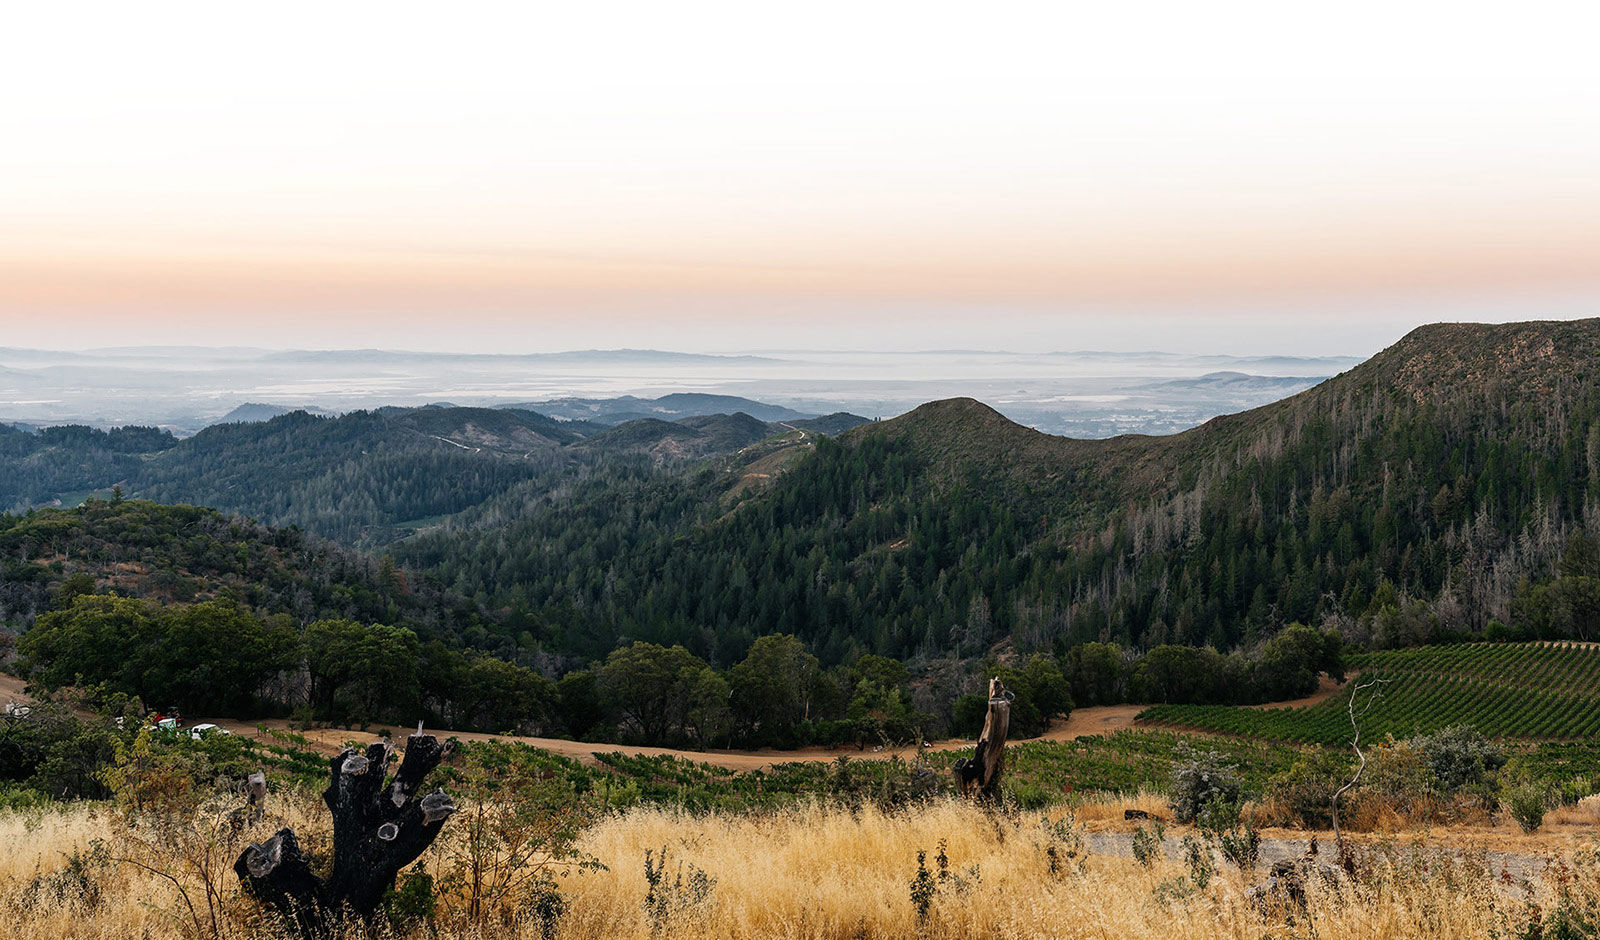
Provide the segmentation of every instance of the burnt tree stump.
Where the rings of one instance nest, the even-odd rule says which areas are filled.
[[[331,759],[330,782],[322,796],[333,818],[333,856],[330,874],[324,879],[313,873],[291,828],[282,829],[264,843],[249,845],[233,866],[247,892],[282,913],[307,940],[327,936],[339,920],[349,915],[369,920],[399,872],[422,854],[439,834],[454,805],[442,789],[416,797],[424,778],[455,748],[453,740],[441,746],[435,736],[419,733],[409,737],[403,760],[391,781],[385,779],[392,747],[383,741],[369,746],[364,755],[351,748]]]
[[[954,771],[963,795],[987,799],[998,799],[1004,760],[1004,750],[1009,727],[1009,708],[1015,694],[1006,690],[998,678],[992,678],[989,687],[989,703],[984,725],[972,758],[964,758],[955,762]]]

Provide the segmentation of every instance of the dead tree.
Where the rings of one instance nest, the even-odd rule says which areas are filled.
[[[424,734],[409,736],[402,764],[386,786],[385,776],[392,748],[382,741],[369,746],[364,756],[351,747],[331,760],[330,783],[322,796],[333,818],[333,855],[330,873],[325,879],[313,873],[292,829],[284,827],[264,843],[249,845],[233,867],[248,893],[282,913],[307,940],[328,936],[341,919],[352,916],[369,920],[400,871],[416,859],[432,843],[455,808],[443,789],[415,798],[424,779],[454,748],[453,740],[441,746],[433,735]]]
[[[247,798],[248,805],[247,822],[252,825],[262,822],[265,812],[265,802],[267,791],[267,781],[264,772],[258,771],[249,775],[246,780],[243,788]]]
[[[1353,734],[1350,743],[1358,759],[1358,766],[1353,776],[1333,794],[1330,803],[1332,825],[1336,843],[1343,856],[1344,846],[1339,819],[1339,800],[1344,793],[1358,784],[1365,770],[1367,760],[1360,746],[1360,733],[1359,720],[1370,710],[1382,693],[1381,686],[1391,680],[1377,678],[1353,686],[1347,707]],[[1358,714],[1356,704],[1358,694],[1368,688],[1374,689]]]
[[[954,772],[963,795],[993,800],[999,796],[999,787],[1004,761],[1004,750],[1009,727],[1009,708],[1015,694],[1005,689],[997,677],[990,680],[988,708],[984,725],[972,758],[964,758],[956,762]]]

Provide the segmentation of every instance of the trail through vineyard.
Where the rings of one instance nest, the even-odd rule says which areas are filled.
[[[669,755],[739,771],[754,771],[774,764],[805,761],[828,761],[841,757],[879,759],[896,757],[913,762],[917,753],[914,745],[855,748],[808,747],[791,750],[694,750],[589,742],[527,736],[503,735],[433,729],[439,735],[455,735],[463,740],[515,742],[533,746],[598,767],[597,754],[618,752],[630,756],[654,756]],[[1054,722],[1049,730],[1033,740],[1064,741],[1131,728],[1145,705],[1131,704],[1074,709],[1067,720]],[[398,738],[414,729],[372,724],[365,733],[337,728],[316,728],[294,732],[305,736],[316,750],[335,755],[352,739],[368,740],[385,729]],[[200,720],[213,722],[236,734],[258,735],[263,727],[270,731],[292,730],[287,719],[266,719],[259,722],[217,718]],[[1318,691],[1309,697],[1255,706],[1263,708],[1306,707],[1316,705],[1345,687],[1322,675]],[[958,738],[929,743],[926,750],[943,751],[971,748],[973,741]]]

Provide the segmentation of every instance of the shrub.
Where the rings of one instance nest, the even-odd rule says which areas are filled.
[[[559,886],[549,874],[545,872],[531,887],[527,909],[528,916],[538,926],[542,940],[551,940],[556,935],[561,919],[567,911],[567,899],[560,893]]]
[[[1181,822],[1193,822],[1213,803],[1238,804],[1242,789],[1236,766],[1223,764],[1223,756],[1217,751],[1200,752],[1180,744],[1178,751],[1179,759],[1173,763],[1171,798],[1170,803],[1175,819]]]
[[[1350,777],[1350,762],[1344,755],[1321,748],[1304,753],[1286,772],[1270,777],[1267,788],[1267,797],[1288,822],[1312,828],[1325,828],[1331,825],[1331,803],[1333,795]]]
[[[1211,878],[1215,875],[1216,869],[1209,845],[1191,835],[1183,838],[1184,857],[1189,876],[1197,888],[1203,890],[1209,885]]]
[[[386,892],[382,902],[382,909],[394,932],[400,934],[433,918],[437,904],[434,878],[425,871],[423,864],[419,863],[397,880],[397,884]]]
[[[1058,820],[1047,817],[1040,820],[1034,833],[1034,846],[1043,850],[1046,860],[1047,871],[1053,878],[1084,871],[1088,853],[1084,827],[1076,822],[1070,812]]]
[[[1149,867],[1158,860],[1165,857],[1164,828],[1159,821],[1153,821],[1149,829],[1142,825],[1136,828],[1132,835],[1131,846],[1133,856],[1142,866]]]
[[[1456,726],[1411,739],[1411,743],[1419,750],[1433,777],[1435,786],[1441,795],[1452,796],[1464,790],[1480,790],[1493,786],[1493,774],[1506,763],[1507,758],[1499,744],[1467,726]]]
[[[988,709],[988,700],[986,695],[968,693],[960,696],[955,702],[953,708],[953,719],[956,730],[964,736],[975,737],[980,734]]]
[[[1522,784],[1510,790],[1505,797],[1505,805],[1510,814],[1518,823],[1524,833],[1532,833],[1541,827],[1548,804],[1548,795],[1544,790],[1531,784]]]
[[[935,883],[931,873],[926,866],[926,850],[917,850],[917,870],[909,886],[910,899],[917,913],[919,923],[926,922],[936,891]]]
[[[1253,819],[1245,816],[1240,803],[1217,800],[1209,804],[1197,818],[1197,823],[1208,840],[1216,843],[1224,858],[1243,871],[1253,870],[1259,858],[1260,836]]]
[[[1241,825],[1218,832],[1217,837],[1220,849],[1224,857],[1242,871],[1253,871],[1258,861],[1261,839],[1252,819],[1245,819]]]
[[[66,856],[66,864],[57,871],[36,875],[24,889],[23,899],[29,905],[48,905],[66,908],[82,912],[98,907],[102,900],[101,880],[109,872],[111,861],[108,847],[103,840],[95,839],[83,850],[74,850]]]
[[[653,933],[660,933],[676,915],[687,914],[700,908],[711,898],[717,880],[693,864],[689,864],[686,879],[683,862],[679,862],[673,879],[669,881],[666,876],[668,850],[664,845],[657,857],[652,850],[645,850],[644,873],[648,888],[643,907],[652,925]]]
[[[1358,793],[1350,794],[1358,797],[1364,809],[1372,811],[1386,810],[1408,817],[1422,816],[1435,817],[1441,807],[1439,798],[1442,794],[1421,749],[1411,740],[1374,746],[1367,751],[1368,763]]]

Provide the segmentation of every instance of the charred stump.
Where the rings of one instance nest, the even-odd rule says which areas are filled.
[[[956,762],[954,772],[963,795],[987,799],[998,799],[1004,760],[1004,750],[1009,727],[1009,708],[1015,694],[1005,689],[998,677],[990,680],[988,708],[984,725],[972,758],[964,758]]]
[[[331,759],[330,782],[322,796],[333,818],[333,860],[326,879],[313,873],[291,828],[282,829],[265,842],[248,846],[233,867],[248,893],[277,910],[308,940],[328,935],[338,920],[350,915],[369,920],[400,871],[419,857],[437,837],[455,806],[441,789],[417,798],[422,781],[453,750],[454,741],[441,746],[433,735],[419,734],[409,736],[403,760],[391,781],[385,779],[392,748],[384,741],[370,745],[364,755],[351,748]]]

